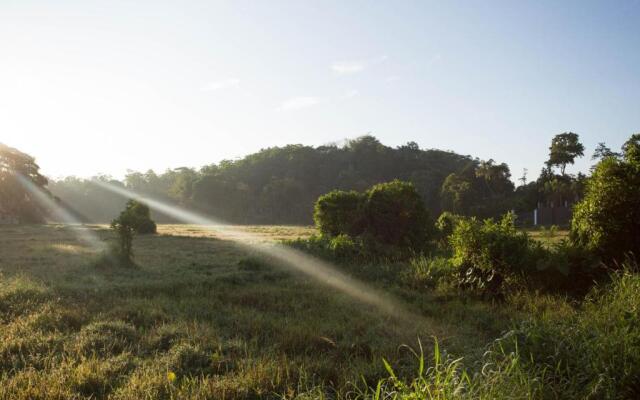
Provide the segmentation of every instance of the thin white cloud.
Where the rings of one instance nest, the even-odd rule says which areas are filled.
[[[352,74],[360,72],[364,70],[365,64],[361,62],[352,61],[350,62],[337,62],[331,65],[331,69],[336,73],[341,75]]]
[[[396,75],[391,75],[393,76],[388,76],[385,80],[387,83],[391,83],[399,81],[401,79],[400,77]]]
[[[223,89],[231,88],[235,88],[239,86],[240,82],[239,78],[227,78],[229,79],[224,79],[208,83],[201,89],[204,91],[213,91]]]
[[[363,60],[341,61],[333,63],[330,68],[336,73],[340,75],[345,75],[358,73],[370,66],[378,64],[385,62],[389,57],[385,55],[367,60]]]
[[[301,109],[310,107],[316,105],[321,102],[318,97],[308,96],[301,97],[295,97],[284,101],[277,110],[285,111],[289,111]]]

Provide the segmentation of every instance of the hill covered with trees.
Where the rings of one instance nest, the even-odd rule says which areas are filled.
[[[105,176],[96,178],[123,185],[132,190],[209,214],[231,223],[308,224],[312,222],[313,206],[318,196],[335,189],[346,190],[363,190],[377,183],[399,179],[413,183],[432,214],[437,215],[446,208],[461,213],[473,213],[485,216],[498,215],[513,206],[509,200],[515,192],[508,166],[442,150],[422,149],[414,142],[395,148],[386,146],[370,135],[348,141],[344,146],[329,145],[316,147],[297,145],[269,148],[237,160],[227,160],[198,169],[178,168],[159,174],[151,170],[145,173],[131,171],[121,183]],[[124,205],[124,200],[85,180],[71,177],[49,183],[49,188],[54,194],[90,221],[103,222],[112,219]],[[168,221],[159,215],[159,221]]]

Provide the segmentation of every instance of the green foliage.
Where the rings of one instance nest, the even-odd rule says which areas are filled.
[[[314,217],[315,225],[322,234],[330,236],[336,236],[342,234],[354,236],[362,234],[365,228],[364,211],[365,195],[354,191],[342,191],[334,190],[324,195],[320,196],[316,202],[314,209]]]
[[[382,144],[371,135],[351,140],[343,146],[332,145],[315,147],[296,145],[268,148],[236,160],[227,160],[198,169],[179,168],[160,173],[152,171],[129,173],[121,183],[107,177],[98,177],[136,192],[167,203],[193,208],[222,220],[234,223],[285,224],[311,224],[314,206],[318,197],[335,189],[363,191],[374,184],[399,179],[412,182],[431,213],[438,216],[441,206],[440,189],[446,176],[478,161],[452,152],[430,149],[420,149],[415,142],[394,148]],[[50,191],[93,222],[106,222],[119,212],[123,205],[122,199],[87,180],[70,177],[50,183]],[[157,215],[158,222],[176,222],[167,216]]]
[[[514,191],[514,186],[510,179],[511,175],[509,168],[506,164],[496,164],[493,159],[468,164],[462,169],[449,175],[444,181],[441,188],[441,198],[443,210],[464,215],[472,215],[482,217],[491,217],[503,214],[509,209]]]
[[[318,229],[324,238],[312,238],[309,247],[317,252],[318,248],[324,245],[333,258],[345,260],[349,257],[360,259],[386,258],[393,259],[402,258],[425,249],[434,232],[428,213],[420,196],[411,183],[394,180],[394,181],[375,185],[362,194],[357,192],[333,191],[320,197],[316,203],[314,218]]]
[[[455,280],[454,278],[456,269],[447,257],[440,256],[429,257],[422,255],[409,259],[408,267],[403,274],[402,279],[408,286],[421,289],[427,288],[432,289],[438,288],[448,290]]]
[[[423,249],[432,235],[432,222],[421,198],[411,183],[394,180],[394,181],[375,185],[366,192],[367,199],[365,205],[366,226],[365,232],[381,243],[417,251]]]
[[[622,160],[612,157],[605,158],[596,167],[591,178],[587,182],[585,198],[575,206],[573,219],[571,227],[571,237],[576,243],[596,252],[609,259],[623,257],[624,253],[629,252],[640,254],[640,163],[636,158],[636,147],[639,137],[630,139],[625,146],[625,154]]]
[[[435,224],[435,227],[437,231],[437,236],[440,241],[442,245],[448,245],[448,241],[457,223],[460,218],[458,215],[445,211],[438,218]]]
[[[26,188],[24,179],[37,190],[42,191],[44,195],[50,195],[45,188],[48,182],[46,178],[40,174],[38,166],[33,157],[0,143],[0,220],[7,218],[17,222],[26,223],[42,222],[48,211],[37,200],[33,192]]]
[[[529,271],[534,269],[540,256],[541,246],[529,238],[527,234],[516,229],[514,214],[508,213],[498,223],[491,219],[480,221],[474,217],[458,219],[450,239],[452,254],[452,264],[459,269],[459,283],[463,288],[480,289],[487,293],[495,294],[500,292],[504,281],[521,277]]]
[[[522,324],[515,332],[520,352],[531,357],[535,363],[544,365],[546,369],[545,380],[549,391],[559,393],[561,398],[573,398],[634,399],[640,396],[640,323],[640,276],[627,269],[614,275],[610,286],[594,290],[584,303],[580,311],[574,312],[569,317],[555,318],[551,315]]]
[[[640,168],[640,133],[632,135],[624,144],[622,147],[624,157],[626,161],[630,164]]]
[[[523,399],[546,398],[581,399],[637,399],[640,393],[640,316],[637,311],[640,307],[640,275],[626,271],[615,275],[610,286],[591,294],[580,310],[572,309],[559,313],[547,312],[532,318],[493,342],[483,356],[478,368],[471,369],[464,365],[464,359],[448,355],[435,340],[430,361],[419,344],[419,351],[409,350],[414,356],[417,364],[413,375],[407,376],[396,372],[387,361],[382,360],[389,376],[372,385],[366,383],[356,384],[355,399],[427,399],[431,400],[472,399]]]
[[[584,155],[584,146],[579,141],[579,135],[571,132],[566,132],[557,135],[553,138],[550,148],[549,147],[550,152],[548,161],[546,163],[549,168],[556,166],[560,167],[561,175],[565,176],[566,165],[574,163],[576,157],[580,157]]]
[[[110,256],[114,256],[120,264],[128,266],[129,265],[133,265],[133,240],[135,232],[136,216],[130,212],[128,207],[119,216],[111,222],[111,229],[116,233],[117,241],[117,245],[112,250]]]
[[[128,220],[137,234],[155,234],[157,231],[156,223],[150,218],[150,209],[146,204],[133,200],[129,200],[126,205],[123,214],[127,215]]]

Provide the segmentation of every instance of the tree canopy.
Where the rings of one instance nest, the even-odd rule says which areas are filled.
[[[552,140],[549,157],[547,164],[548,168],[559,167],[562,175],[564,176],[566,167],[569,164],[574,164],[576,158],[584,155],[584,147],[582,143],[580,143],[578,134],[571,132],[567,132],[556,135]]]
[[[0,212],[15,218],[20,222],[37,222],[42,221],[46,213],[46,209],[36,201],[35,195],[29,190],[25,184],[25,180],[33,184],[39,190],[43,190],[48,181],[39,171],[39,167],[36,163],[34,158],[18,150],[0,143]]]
[[[606,157],[595,167],[592,177],[587,181],[585,197],[575,208],[571,229],[572,238],[577,242],[596,252],[608,257],[620,257],[626,252],[633,252],[640,255],[640,134],[635,134],[623,145],[623,158]]]

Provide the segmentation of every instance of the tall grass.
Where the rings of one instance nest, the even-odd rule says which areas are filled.
[[[625,270],[614,274],[608,286],[594,289],[582,306],[568,315],[564,312],[559,314],[544,313],[521,324],[490,344],[479,362],[466,367],[464,358],[455,358],[442,349],[436,339],[429,359],[419,341],[417,352],[406,346],[416,360],[413,374],[397,373],[389,362],[381,360],[389,376],[372,385],[365,381],[353,383],[354,388],[345,398],[362,400],[415,399],[434,400],[483,399],[640,399],[640,276],[628,266]],[[312,392],[303,393],[298,397],[319,397],[317,388]]]

